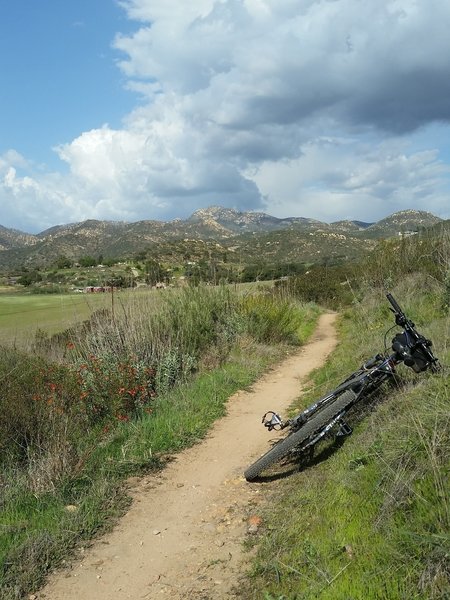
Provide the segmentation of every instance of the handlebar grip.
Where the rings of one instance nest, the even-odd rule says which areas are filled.
[[[399,305],[391,293],[389,293],[385,295],[396,313],[401,315],[404,313],[403,312]]]

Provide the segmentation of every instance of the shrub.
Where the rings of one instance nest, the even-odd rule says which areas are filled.
[[[332,309],[336,309],[351,304],[354,298],[354,293],[352,288],[357,274],[357,266],[349,266],[345,267],[339,266],[330,267],[324,266],[316,266],[311,268],[305,274],[291,278],[287,281],[277,282],[277,287],[288,291],[303,302],[313,302],[327,307]]]
[[[72,452],[70,441],[74,435],[76,424],[71,417],[77,402],[79,393],[75,378],[66,366],[52,364],[36,355],[28,355],[8,348],[0,347],[0,379],[2,387],[2,393],[0,397],[0,463],[4,466],[21,466],[28,469],[33,464],[38,468],[30,471],[30,481],[32,485],[44,485],[43,478],[44,474],[36,475],[36,471],[41,470],[46,461],[45,478],[48,484],[61,476]],[[47,458],[53,456],[54,460],[52,467]]]
[[[292,300],[284,299],[279,295],[270,293],[266,294],[259,293],[244,296],[241,301],[240,309],[243,315],[243,320],[245,324],[246,332],[259,342],[268,343],[278,343],[282,342],[294,344],[300,344],[300,331],[305,320],[305,313]]]

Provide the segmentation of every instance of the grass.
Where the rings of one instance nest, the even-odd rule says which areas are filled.
[[[264,514],[265,530],[260,537],[252,577],[242,593],[244,598],[346,600],[372,599],[401,600],[408,598],[425,600],[445,598],[450,594],[450,532],[449,476],[450,424],[448,372],[436,376],[425,374],[417,376],[400,368],[402,376],[396,387],[387,387],[372,405],[353,419],[354,434],[342,444],[330,442],[317,450],[315,458],[288,478],[276,481],[272,487],[272,502]],[[325,367],[316,374],[310,396],[301,400],[306,403],[333,385],[366,358],[379,349],[383,331],[389,327],[390,321],[381,292],[371,292],[362,303],[342,316],[340,323],[341,343]],[[449,362],[449,318],[440,311],[440,290],[431,284],[425,287],[421,278],[413,277],[404,280],[394,294],[423,332],[435,340],[437,353],[445,364]]]
[[[149,305],[159,305],[161,297],[168,294],[178,294],[179,290],[171,290],[164,291],[148,289],[122,290],[112,297],[110,293],[100,294],[52,294],[46,295],[29,293],[25,291],[19,293],[12,292],[10,288],[0,289],[0,335],[3,343],[12,344],[26,349],[38,331],[51,335],[62,331],[90,318],[93,312],[102,309],[114,309],[119,313],[124,311],[128,307],[136,312],[143,305],[148,312]],[[274,282],[255,283],[234,284],[229,286],[232,290],[244,295],[262,290],[270,290]]]
[[[15,343],[19,346],[27,345],[37,330],[41,329],[49,333],[55,333],[63,330],[77,322],[89,318],[93,311],[111,304],[110,295],[96,295],[89,296],[81,294],[53,295],[10,294],[2,293],[0,297],[0,330],[3,343]]]
[[[193,382],[183,384],[156,402],[153,416],[146,416],[132,423],[125,423],[100,438],[92,433],[90,440],[85,440],[84,466],[80,472],[64,479],[53,493],[35,494],[28,492],[23,481],[10,485],[0,520],[0,564],[4,565],[0,599],[21,598],[24,592],[36,590],[50,565],[55,566],[65,558],[76,543],[90,538],[109,524],[111,518],[117,516],[127,503],[123,482],[125,477],[160,468],[168,455],[194,443],[205,434],[213,421],[224,414],[226,400],[234,392],[249,385],[262,371],[279,358],[278,351],[261,346],[255,346],[235,355],[231,361],[214,372],[198,376]],[[40,548],[45,539],[45,555],[38,557],[36,548]],[[68,512],[66,506],[76,506],[75,512]]]
[[[0,351],[0,376],[4,385],[1,400],[0,436],[3,451],[0,457],[0,596],[2,600],[20,598],[36,589],[43,582],[46,572],[66,559],[75,545],[91,538],[122,511],[127,499],[123,483],[127,476],[162,468],[168,455],[194,443],[204,435],[214,420],[224,413],[226,400],[232,393],[249,385],[291,347],[304,341],[311,331],[319,313],[317,307],[294,304],[287,313],[274,310],[272,301],[262,294],[259,302],[224,289],[198,288],[160,296],[157,307],[149,295],[135,296],[136,302],[117,304],[115,317],[105,312],[85,326],[54,337],[46,337],[32,354],[6,348]],[[249,302],[254,316],[260,312],[265,318],[250,320],[246,314]],[[279,321],[282,332],[280,337],[275,324]]]

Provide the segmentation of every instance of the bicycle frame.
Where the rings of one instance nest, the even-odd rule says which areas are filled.
[[[409,320],[391,294],[386,294],[395,317],[395,324],[402,328],[402,332],[396,334],[392,341],[392,353],[377,354],[366,362],[334,389],[306,408],[294,417],[284,421],[277,413],[270,411],[263,416],[262,423],[269,430],[290,428],[288,434],[251,465],[243,472],[247,481],[253,481],[265,470],[291,453],[300,453],[313,446],[332,431],[338,425],[337,436],[349,436],[353,429],[344,421],[345,416],[354,406],[380,387],[385,381],[394,377],[396,372],[396,366],[401,363],[418,373],[428,370],[435,372],[441,368],[439,362],[431,350],[432,342],[418,332],[413,322]]]
[[[327,404],[332,402],[341,394],[348,389],[352,389],[356,395],[354,404],[358,401],[361,396],[370,393],[379,387],[387,379],[394,375],[396,366],[400,361],[396,360],[395,353],[381,360],[378,365],[367,368],[367,364],[380,360],[380,355],[377,355],[365,363],[359,370],[354,372],[348,379],[339,385],[336,389],[322,397],[316,402],[305,409],[293,418],[280,423],[280,430],[289,427],[294,431],[300,427],[315,413],[321,409]],[[341,415],[335,422],[341,421],[343,415]],[[350,405],[343,414],[352,407]]]
[[[355,401],[345,409],[344,414],[362,397],[375,390],[387,379],[394,376],[396,366],[403,362],[415,370],[410,350],[418,346],[424,351],[429,362],[429,366],[432,371],[438,370],[439,364],[430,349],[432,343],[416,331],[414,322],[408,319],[393,296],[389,292],[386,296],[391,305],[391,309],[395,316],[395,323],[403,328],[402,333],[405,337],[407,345],[403,346],[398,342],[393,341],[393,353],[389,355],[377,354],[362,365],[360,369],[354,372],[335,389],[322,397],[293,418],[283,421],[277,413],[271,411],[263,416],[262,424],[270,430],[290,428],[293,433],[303,425],[317,412],[329,404],[335,401],[338,396],[350,388],[356,393]],[[335,423],[342,421],[343,414],[334,419]],[[270,419],[266,419],[268,413],[272,415]],[[333,428],[328,426],[327,430]]]

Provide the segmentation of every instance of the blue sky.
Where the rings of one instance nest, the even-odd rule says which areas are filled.
[[[110,46],[117,31],[130,31],[130,24],[123,10],[113,0],[3,0],[0,7],[0,66],[1,80],[0,103],[0,155],[12,148],[35,161],[54,166],[63,166],[51,148],[73,139],[82,132],[106,123],[118,128],[124,115],[131,110],[136,99],[135,95],[124,88],[124,78],[115,62],[121,54]]]
[[[35,233],[57,224],[93,219],[127,220],[184,218],[198,208],[217,204],[243,210],[263,211],[276,216],[303,216],[329,221],[341,219],[377,220],[397,210],[426,209],[446,219],[450,216],[450,4],[445,0],[164,0],[4,0],[0,4],[0,225]]]

